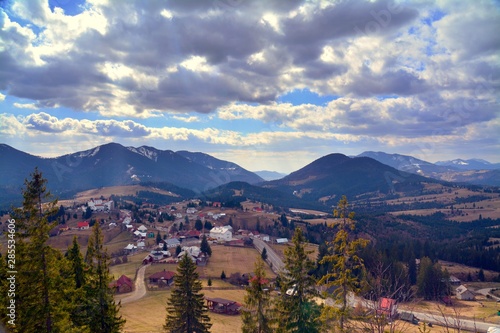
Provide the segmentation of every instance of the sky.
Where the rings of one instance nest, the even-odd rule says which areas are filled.
[[[137,147],[145,145],[164,150],[201,152],[236,163],[251,171],[268,170],[290,173],[331,152],[354,156],[368,150],[409,155],[431,162],[461,158],[478,158],[500,163],[500,2],[496,0],[483,1],[413,0],[339,1],[259,0],[129,0],[0,0],[0,142],[35,155],[50,157],[88,149],[110,142]]]

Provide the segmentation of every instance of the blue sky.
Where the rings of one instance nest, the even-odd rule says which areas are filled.
[[[292,172],[320,157],[333,152],[355,155],[368,150],[411,155],[431,162],[457,158],[479,158],[500,163],[500,122],[499,109],[500,57],[500,8],[496,1],[398,1],[394,0],[292,1],[195,0],[191,1],[35,0],[19,1],[4,1],[0,14],[0,142],[36,155],[57,156],[111,142],[136,147],[146,145],[162,149],[199,151],[236,163],[252,171],[265,170]]]

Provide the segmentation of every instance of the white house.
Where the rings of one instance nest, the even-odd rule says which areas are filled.
[[[276,241],[277,244],[284,244],[288,243],[288,239],[286,238],[277,238]]]
[[[466,286],[462,285],[460,285],[460,286],[456,288],[456,295],[457,299],[463,300],[467,300],[471,301],[475,300],[475,297],[473,293],[469,290],[468,290]]]
[[[217,239],[219,241],[228,241],[232,240],[232,228],[229,226],[224,226],[222,227],[215,227],[210,230],[210,237],[213,238]]]
[[[149,229],[143,225],[140,226],[136,229],[139,230],[141,232],[145,232]]]
[[[106,201],[104,201],[100,199],[93,199],[87,202],[88,207],[90,207],[92,211],[108,211],[113,209],[114,207],[114,203],[112,200]]]
[[[163,241],[167,244],[167,248],[174,248],[181,244],[180,243],[179,239],[175,238],[170,238]]]
[[[189,214],[196,214],[197,211],[196,208],[192,207],[188,207],[190,208],[187,208],[186,213]]]

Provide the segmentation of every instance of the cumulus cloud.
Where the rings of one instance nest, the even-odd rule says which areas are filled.
[[[0,101],[6,102],[5,95],[17,99],[14,108],[37,109],[43,112],[18,117],[2,116],[18,130],[20,125],[26,135],[41,133],[64,135],[79,133],[90,137],[186,141],[225,146],[264,146],[279,149],[299,141],[329,147],[337,142],[397,145],[443,137],[439,142],[466,137],[475,142],[481,134],[480,127],[489,128],[481,133],[490,138],[488,145],[496,145],[494,132],[500,130],[498,122],[498,92],[500,88],[500,12],[494,0],[484,0],[473,3],[452,1],[398,1],[394,0],[290,1],[199,0],[187,1],[114,1],[88,0],[77,15],[66,15],[61,8],[50,9],[48,1],[9,1],[9,8],[0,9]],[[307,89],[323,96],[335,96],[330,102],[320,106],[306,103],[280,103],[277,99],[291,91]],[[50,109],[59,107],[99,115],[99,120],[82,120],[52,117]],[[185,123],[184,127],[150,127],[140,124],[144,119],[161,116]],[[251,120],[263,126],[263,130],[228,130],[230,122]],[[211,121],[204,130],[199,127],[208,116]],[[2,133],[11,133],[2,126]]]

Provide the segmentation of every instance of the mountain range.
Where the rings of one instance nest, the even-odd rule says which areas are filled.
[[[384,195],[396,192],[413,192],[421,190],[424,183],[444,181],[459,181],[485,185],[500,186],[500,169],[470,170],[462,170],[454,166],[454,161],[435,164],[404,155],[375,152],[365,152],[352,158],[342,154],[329,154],[288,175],[281,175],[270,172],[258,174],[247,170],[232,162],[221,160],[200,152],[161,150],[149,146],[133,147],[125,147],[116,143],[109,143],[91,149],[52,158],[43,158],[26,153],[4,144],[0,144],[0,174],[0,206],[5,207],[20,200],[20,195],[24,180],[37,167],[48,181],[51,192],[62,198],[69,198],[79,191],[108,186],[139,184],[160,184],[175,193],[195,193],[209,195],[221,195],[225,191],[240,188],[256,199],[279,200],[304,205],[330,204],[342,194],[358,197]],[[465,161],[469,166],[482,165],[492,167],[496,164],[478,160]]]
[[[491,163],[487,161],[478,159],[472,159],[466,160],[458,159],[433,163],[424,161],[411,156],[396,154],[389,154],[382,152],[367,151],[357,156],[370,157],[380,162],[393,167],[399,170],[445,181],[451,182],[490,186],[500,186],[500,163]]]

